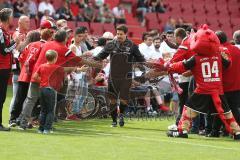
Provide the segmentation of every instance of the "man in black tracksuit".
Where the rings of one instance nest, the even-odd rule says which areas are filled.
[[[132,68],[133,62],[145,62],[144,56],[139,52],[138,46],[134,44],[131,40],[127,39],[127,34],[128,28],[124,25],[119,25],[116,29],[116,39],[115,39],[107,44],[101,52],[93,59],[98,60],[102,60],[106,58],[110,55],[110,72],[108,84],[108,90],[112,95],[113,93],[113,97],[111,96],[110,100],[111,100],[110,104],[111,106],[109,107],[113,108],[113,110],[111,114],[113,122],[111,127],[116,127],[117,125],[117,100],[120,99],[120,109],[119,124],[122,128],[124,126],[124,122],[123,115],[124,111],[127,106],[129,95],[129,90],[131,86],[132,80]]]

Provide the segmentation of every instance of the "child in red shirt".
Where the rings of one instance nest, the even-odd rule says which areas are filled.
[[[37,81],[41,82],[40,83],[40,100],[41,110],[40,119],[40,123],[38,131],[40,133],[48,134],[53,132],[51,131],[54,118],[54,108],[56,104],[56,99],[57,95],[56,90],[60,89],[61,83],[58,83],[63,80],[64,76],[64,72],[79,71],[83,68],[68,67],[64,68],[60,66],[55,64],[57,60],[57,52],[53,50],[47,50],[46,55],[47,63],[40,65],[33,78]],[[50,79],[53,77],[51,76],[57,72],[58,73],[59,81],[58,80],[55,84],[51,83],[50,85]]]

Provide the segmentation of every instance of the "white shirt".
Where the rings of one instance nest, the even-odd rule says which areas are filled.
[[[171,53],[173,55],[175,52],[176,54],[176,49],[173,49],[169,47],[165,41],[164,40],[161,44],[159,49],[161,53]]]
[[[37,15],[38,10],[37,7],[36,3],[34,1],[30,1],[28,7],[29,13],[33,15]]]
[[[234,45],[240,49],[240,44],[239,44]]]
[[[50,15],[53,15],[55,12],[55,10],[52,4],[51,3],[41,2],[39,5],[38,10],[39,12],[44,13],[45,10],[49,10],[50,11]]]
[[[74,49],[75,47],[76,51],[75,55],[77,56],[81,56],[83,54],[82,51],[81,46],[76,46],[75,44],[71,44],[69,47],[69,48],[71,51],[73,47]]]
[[[93,56],[97,56],[103,48],[102,46],[97,46],[97,47],[91,50],[91,51],[93,54]]]
[[[118,17],[122,17],[122,15],[125,15],[125,10],[123,9],[119,9],[118,7],[114,7],[113,10],[113,12],[114,16]]]
[[[153,45],[149,46],[147,46],[146,43],[142,43],[140,44],[139,45],[139,51],[143,54],[145,59],[147,60],[151,59],[153,54],[153,50],[151,46]]]
[[[103,69],[104,73],[105,71],[105,76],[108,77],[109,77],[110,71],[110,63],[108,63]]]
[[[159,47],[159,49],[156,49],[153,44],[151,47],[152,51],[151,59],[157,59],[162,58],[162,54]]]
[[[75,44],[71,44],[69,47],[70,51],[73,47],[77,50],[76,51],[75,55],[79,57],[80,56],[83,54],[82,51],[81,46],[76,46]],[[73,79],[77,80],[81,80],[83,77],[84,76],[87,74],[85,72],[81,72],[79,73],[75,73],[71,76],[73,76]]]

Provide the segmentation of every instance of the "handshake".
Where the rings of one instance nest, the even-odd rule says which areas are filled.
[[[158,58],[160,59],[150,60],[146,62],[146,66],[152,69],[155,69],[157,71],[169,71],[170,65],[171,67],[171,62],[169,61],[165,62],[162,58]]]

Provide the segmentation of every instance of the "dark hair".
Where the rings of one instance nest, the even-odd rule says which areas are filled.
[[[106,44],[106,39],[102,37],[98,38],[98,40],[97,45],[100,46],[105,46]]]
[[[46,56],[47,61],[52,62],[57,56],[57,52],[53,50],[49,50],[47,51],[45,56]]]
[[[54,38],[57,42],[64,42],[66,40],[67,36],[67,32],[65,30],[61,29],[59,30],[55,33]]]
[[[158,29],[154,29],[150,31],[149,34],[153,37],[159,36],[158,35],[159,33]]]
[[[169,30],[165,33],[168,34],[174,34],[174,31],[173,30]]]
[[[150,36],[149,32],[143,32],[142,36],[142,40],[143,42],[146,38],[146,37]]]
[[[226,33],[220,30],[218,31],[215,32],[215,33],[220,41],[221,45],[222,44],[227,42],[227,37]]]
[[[3,8],[0,12],[0,21],[3,22],[7,22],[12,15],[13,14],[13,10],[9,8]]]
[[[87,30],[88,29],[84,26],[82,26],[78,28],[75,30],[75,35],[80,34],[84,34]]]
[[[181,28],[177,28],[175,31],[175,36],[177,37],[181,37],[179,38],[184,39],[187,35],[185,29]]]
[[[122,31],[126,34],[128,31],[128,29],[126,25],[122,24],[120,26],[119,24],[116,28],[116,30]]]
[[[160,40],[161,42],[161,38],[157,36],[157,38],[156,36],[153,40],[154,43],[156,40]]]
[[[29,44],[33,42],[39,41],[40,39],[40,35],[39,31],[34,30],[29,32],[28,32],[27,36],[25,40],[22,44],[20,44],[19,50],[20,52],[24,50],[25,47]]]

